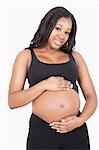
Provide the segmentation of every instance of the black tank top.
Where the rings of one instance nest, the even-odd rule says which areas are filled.
[[[72,54],[68,54],[69,56],[69,61],[64,63],[54,64],[45,63],[40,61],[36,56],[34,51],[30,49],[32,58],[31,63],[29,69],[27,73],[27,77],[29,85],[29,87],[30,87],[41,81],[46,79],[52,76],[60,76],[69,81],[73,84],[73,89],[77,91],[78,93],[78,87],[76,83],[76,82],[78,79],[78,75],[76,63]]]

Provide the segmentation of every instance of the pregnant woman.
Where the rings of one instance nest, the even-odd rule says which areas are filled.
[[[89,138],[86,124],[86,120],[93,114],[97,106],[96,93],[85,62],[81,55],[78,52],[74,51],[76,30],[76,22],[74,17],[69,11],[62,7],[55,7],[48,12],[41,21],[37,31],[34,36],[31,42],[29,47],[24,50],[20,52],[16,58],[13,68],[12,75],[9,87],[9,106],[11,109],[21,107],[31,102],[32,102],[32,113],[30,119],[29,127],[29,131],[27,139],[27,150],[51,149],[56,150],[64,149],[69,150],[90,150],[90,145]],[[77,85],[77,81],[78,82],[82,90],[85,100],[85,105],[82,112],[80,112],[80,105],[79,90]],[[28,89],[24,90],[24,85],[27,78],[30,85]]]

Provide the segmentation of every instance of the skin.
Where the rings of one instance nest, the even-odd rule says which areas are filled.
[[[32,102],[41,94],[46,90],[58,91],[59,90],[66,90],[70,88],[70,83],[67,84],[67,81],[63,79],[65,78],[59,77],[49,78],[40,82],[28,89],[24,90],[23,91],[25,82],[26,74],[30,65],[31,61],[31,55],[29,51],[28,50],[24,51],[24,50],[20,52],[16,58],[15,62],[14,62],[12,74],[9,86],[8,103],[10,108],[16,108],[21,107],[28,104],[28,103]],[[50,127],[60,133],[63,133],[68,132],[84,124],[88,118],[92,117],[91,116],[94,112],[96,108],[97,104],[97,99],[96,94],[93,83],[90,76],[87,66],[83,58],[78,52],[74,51],[72,53],[75,59],[77,66],[79,78],[79,84],[82,90],[85,100],[85,105],[81,114],[79,117],[75,116],[71,116],[64,118],[60,121],[58,122],[54,122],[50,123]],[[49,38],[47,43],[44,44],[42,48],[40,48],[41,51],[46,52],[48,53],[49,59],[44,59],[45,57],[42,59],[48,63],[62,63],[66,61],[67,56],[60,51],[60,47],[68,40],[69,36],[69,32],[70,32],[72,27],[72,23],[70,18],[67,19],[63,17],[58,20],[58,21]],[[60,55],[62,59],[58,59]],[[37,52],[40,49],[36,49]]]
[[[67,19],[63,17],[59,19],[49,37],[48,41],[44,46],[42,49],[44,50],[44,49],[48,51],[49,49],[51,52],[55,51],[53,52],[58,51],[59,51],[59,48],[63,45],[65,44],[69,37],[69,34],[71,30],[72,26],[72,22],[70,18]]]
[[[57,132],[64,133],[71,131],[76,128],[80,126],[89,119],[94,112],[97,106],[97,99],[95,90],[90,76],[88,70],[87,66],[84,60],[81,55],[77,52],[73,52],[73,56],[74,56],[78,67],[79,83],[83,93],[85,100],[85,105],[83,110],[80,116],[79,117],[75,116],[72,116],[62,119],[61,122],[53,122],[49,125],[54,129],[56,129]],[[83,67],[80,67],[81,66]]]

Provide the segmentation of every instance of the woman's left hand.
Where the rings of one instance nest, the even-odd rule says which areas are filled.
[[[82,126],[80,125],[84,125],[83,124],[80,119],[79,117],[75,116],[69,116],[71,117],[67,117],[63,119],[59,122],[54,122],[50,123],[50,125],[52,129],[56,129],[56,132],[62,133],[66,133],[75,129],[76,128]]]

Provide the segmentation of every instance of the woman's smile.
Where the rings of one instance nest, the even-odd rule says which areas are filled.
[[[55,38],[54,41],[55,44],[59,46],[61,46],[63,42],[58,39]]]

